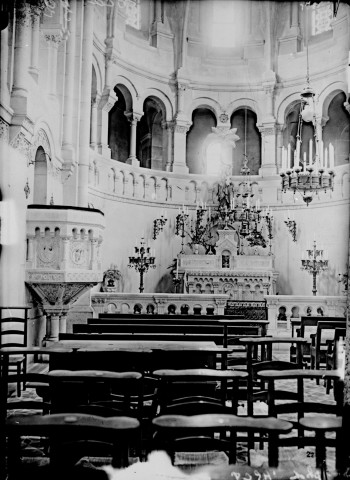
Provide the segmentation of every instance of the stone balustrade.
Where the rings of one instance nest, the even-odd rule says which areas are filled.
[[[287,295],[267,295],[265,298],[267,302],[269,326],[269,334],[273,335],[284,334],[286,335],[291,334],[291,327],[290,320],[293,318],[298,318],[309,315],[314,316],[318,315],[322,316],[334,316],[345,317],[347,306],[347,296],[309,296]]]

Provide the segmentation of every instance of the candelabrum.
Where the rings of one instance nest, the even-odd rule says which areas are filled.
[[[322,249],[318,249],[316,245],[316,241],[314,240],[312,248],[306,250],[306,257],[303,253],[303,257],[301,261],[302,265],[301,269],[309,272],[313,277],[313,287],[312,292],[315,297],[317,292],[316,284],[316,280],[317,276],[323,271],[328,270],[328,259],[325,259],[326,255]]]
[[[184,254],[184,248],[185,228],[186,222],[188,218],[189,214],[188,211],[188,207],[185,208],[183,204],[182,210],[179,209],[179,213],[176,217],[175,234],[181,236],[181,249],[180,254]]]
[[[273,228],[273,220],[274,218],[272,214],[272,211],[268,206],[267,209],[264,211],[263,216],[265,219],[267,225],[269,244],[269,255],[272,255],[272,246],[273,232],[272,234]]]
[[[140,275],[140,280],[139,291],[141,294],[144,290],[144,286],[143,279],[145,273],[151,268],[155,268],[155,262],[154,249],[152,253],[150,248],[146,243],[143,236],[140,242],[140,246],[135,246],[134,249],[135,250],[134,255],[129,257],[129,262],[128,267],[130,268],[134,267],[136,271],[138,271]]]
[[[160,218],[155,219],[153,223],[153,239],[155,240],[161,231],[163,231],[163,228],[167,221],[167,218],[165,210],[163,210],[161,214]]]
[[[296,234],[297,230],[296,225],[296,221],[293,219],[291,219],[289,213],[287,218],[288,219],[284,221],[287,227],[289,232],[291,233],[293,242],[296,242]]]

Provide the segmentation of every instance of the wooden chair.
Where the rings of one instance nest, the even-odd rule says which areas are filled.
[[[328,344],[330,340],[334,339],[334,332],[335,328],[346,328],[345,318],[344,320],[332,321],[319,321],[317,325],[316,334],[311,340],[310,355],[310,368],[318,370],[322,368],[326,368],[326,357],[328,349]],[[326,337],[328,332],[328,339],[324,337]]]
[[[13,316],[4,318],[0,318],[0,349],[11,347],[27,347],[27,334],[28,322],[27,313],[28,309],[24,308],[25,314],[23,318]],[[27,370],[27,356],[19,354],[17,355],[12,355],[9,364],[9,373],[14,373],[18,375],[22,373],[25,374]],[[20,397],[21,393],[21,382],[17,380],[17,396]],[[26,385],[25,378],[23,376],[23,388],[25,391]]]
[[[81,457],[94,454],[95,451],[100,455],[111,457],[112,466],[118,468],[127,466],[129,448],[132,441],[139,429],[139,423],[137,419],[126,417],[111,417],[107,419],[97,416],[73,413],[75,414],[59,414],[40,416],[32,416],[20,415],[7,419],[5,427],[6,436],[8,440],[7,455],[8,479],[24,478],[23,473],[25,453],[21,450],[21,437],[47,437],[49,441],[48,457],[50,462],[50,472],[46,478],[65,478],[66,475]],[[44,453],[48,451],[44,449]]]
[[[48,372],[50,389],[51,413],[80,412],[83,407],[84,412],[93,414],[95,410],[102,412],[102,406],[105,409],[110,408],[112,414],[117,415],[133,416],[138,418],[142,418],[142,407],[143,403],[142,390],[142,374],[137,372],[115,372],[95,370],[80,370],[76,371],[64,370],[53,370]],[[131,402],[131,395],[137,395],[138,400],[136,405]]]
[[[191,369],[177,370],[163,369],[152,372],[155,377],[160,379],[160,383],[158,391],[159,414],[169,413],[186,414],[190,415],[196,413],[229,413],[236,414],[238,409],[238,396],[239,380],[247,378],[248,374],[243,372],[228,370],[198,369]],[[228,399],[231,403],[230,409],[225,405]]]
[[[265,418],[263,419],[225,414],[206,414],[202,415],[185,416],[181,415],[163,415],[158,417],[153,420],[153,425],[155,430],[154,439],[154,448],[160,447],[166,450],[173,460],[176,451],[198,451],[198,448],[209,450],[215,450],[220,449],[228,453],[230,463],[236,463],[237,436],[237,432],[265,434],[264,440],[268,445],[268,456],[270,466],[278,466],[278,455],[279,435],[289,433],[292,429],[292,424],[284,420],[280,420],[275,418]],[[247,440],[248,437],[239,437],[240,441]],[[220,434],[220,439],[213,437],[216,433]]]
[[[258,374],[261,370],[286,370],[290,369],[301,368],[303,363],[302,346],[306,343],[306,339],[295,337],[272,337],[250,338],[240,338],[240,343],[246,346],[247,355],[246,358],[246,366],[248,375],[247,380],[246,392],[245,397],[247,401],[247,411],[250,416],[254,414],[254,402],[258,400],[267,402],[268,398],[268,392],[265,383],[261,379]],[[296,350],[297,354],[294,362],[278,360],[273,359],[273,347],[280,344],[289,344],[296,344]],[[286,399],[292,394],[288,391],[280,390],[279,397]],[[239,391],[243,392],[243,388]]]
[[[344,349],[344,344],[346,333],[346,328],[335,328],[333,341],[328,342],[328,346],[326,354],[326,370],[336,370],[343,367],[345,365],[340,365],[341,361],[340,357],[342,353],[340,350],[342,344]],[[331,388],[332,388],[333,382],[331,379],[328,379],[326,383],[326,392],[329,393]]]
[[[291,321],[292,325],[292,336],[296,335],[296,336],[308,339],[307,343],[303,346],[303,360],[306,366],[310,368],[310,352],[312,339],[315,338],[317,327],[318,321],[336,322],[345,320],[345,318],[340,317],[336,317],[306,316],[302,316],[299,321],[297,320]],[[290,352],[290,357],[291,361],[295,361],[295,347],[291,345]]]
[[[335,432],[339,431],[340,419],[342,415],[342,388],[337,388],[337,396],[335,404],[323,403],[319,401],[310,401],[304,394],[305,388],[304,381],[311,379],[318,378],[332,379],[337,382],[340,387],[342,382],[338,371],[331,371],[303,369],[297,369],[286,371],[275,371],[271,370],[259,372],[258,376],[268,383],[268,416],[272,417],[276,417],[287,414],[296,414],[296,419],[292,421],[288,418],[297,430],[297,435],[288,438],[280,439],[280,446],[296,446],[300,447],[309,446],[317,446],[317,442],[321,437],[324,446],[326,432]],[[277,396],[276,381],[287,380],[294,381],[296,386],[296,400],[282,403],[277,403],[278,394]],[[317,467],[321,464],[320,458],[325,461],[323,446],[317,454]],[[317,432],[316,437],[304,436],[304,429],[313,430]],[[337,440],[327,438],[327,446],[336,446]],[[311,418],[306,414],[312,414]]]

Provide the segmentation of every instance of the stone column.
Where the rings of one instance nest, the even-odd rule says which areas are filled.
[[[1,60],[0,79],[0,101],[3,106],[8,106],[9,102],[9,98],[8,77],[8,58],[9,48],[8,44],[9,34],[9,30],[7,26],[5,29],[1,30],[1,37],[0,42],[1,40],[0,49]]]
[[[59,333],[66,333],[67,331],[67,314],[65,313],[59,317]]]
[[[32,43],[31,56],[31,60],[29,70],[36,80],[39,72],[38,68],[39,64],[39,51],[40,29],[40,21],[41,9],[37,6],[33,5],[31,6],[32,20],[32,26],[31,37]]]
[[[49,321],[49,329],[48,333],[47,338],[50,341],[57,342],[59,338],[59,315],[56,313],[51,313]]]
[[[97,94],[95,97],[91,99],[91,111],[90,132],[90,147],[95,150],[97,146],[97,107],[100,101],[101,96]]]
[[[62,33],[53,33],[48,31],[43,35],[46,41],[48,46],[48,75],[47,79],[48,91],[49,95],[50,95],[56,99],[57,92],[56,79],[57,81],[58,49],[59,45],[62,40]]]
[[[259,175],[262,175],[263,177],[275,175],[277,174],[276,161],[276,125],[273,123],[264,124],[258,127],[262,136],[262,160]]]
[[[281,169],[282,161],[282,157],[283,137],[284,125],[276,124],[276,146],[277,150],[276,159],[276,167],[277,165],[279,172]]]
[[[185,122],[180,122],[176,121],[174,128],[174,158],[172,167],[172,171],[178,173],[188,173],[189,169],[186,163],[186,143],[187,139],[186,135],[188,130],[189,130],[190,124]]]
[[[163,155],[165,154],[166,161],[165,164],[165,170],[167,171],[171,171],[173,159],[173,137],[174,127],[173,122],[164,122],[162,123],[163,131]]]
[[[111,151],[108,144],[108,133],[109,113],[112,108],[118,99],[118,98],[113,89],[107,88],[104,92],[101,97],[98,105],[97,116],[97,146],[98,152],[105,157],[110,158],[111,156]],[[106,76],[109,69],[108,65],[112,63],[107,60]]]
[[[128,119],[131,124],[130,135],[130,152],[128,160],[127,158],[127,163],[135,166],[139,166],[141,164],[140,163],[136,156],[136,141],[137,123],[140,119],[142,115],[143,114],[139,114],[132,112],[131,113],[127,113],[126,115]]]
[[[66,66],[64,92],[65,92],[63,104],[63,123],[62,146],[62,155],[65,162],[73,164],[75,159],[75,153],[73,135],[74,131],[73,126],[73,119],[75,107],[75,96],[74,92],[75,78],[75,65],[76,59],[75,55],[76,51],[76,0],[70,0],[70,12],[69,33],[66,46]]]
[[[78,205],[82,207],[87,207],[88,203],[88,184],[89,156],[90,150],[89,146],[90,134],[91,93],[92,65],[93,39],[94,11],[94,5],[88,0],[84,0],[84,8],[82,52],[81,89],[80,116],[79,160],[78,189]]]
[[[11,107],[14,109],[15,113],[22,114],[26,114],[27,110],[27,100],[29,80],[28,76],[28,72],[31,55],[31,9],[29,4],[24,2],[19,2],[16,11],[15,36],[14,61],[13,70],[13,85],[11,103]]]

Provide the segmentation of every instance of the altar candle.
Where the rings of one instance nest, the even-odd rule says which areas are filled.
[[[334,148],[331,142],[329,145],[329,167],[330,169],[334,169]]]
[[[178,279],[179,266],[179,262],[177,261],[176,275],[176,279]]]
[[[322,139],[319,143],[319,166],[322,167],[323,165],[324,149],[323,147],[323,143]]]
[[[309,166],[313,165],[312,164],[313,147],[313,141],[311,138],[309,141]]]
[[[324,167],[325,171],[327,169],[328,161],[328,150],[326,147],[324,157]]]
[[[296,149],[294,159],[294,169],[298,167],[299,166],[300,158],[300,139],[297,139]]]
[[[304,152],[303,163],[303,172],[306,172],[306,152]]]
[[[289,142],[287,149],[287,169],[291,169],[291,147]]]
[[[286,170],[287,166],[286,165],[286,150],[284,146],[282,146],[282,165],[281,163],[282,170]]]

